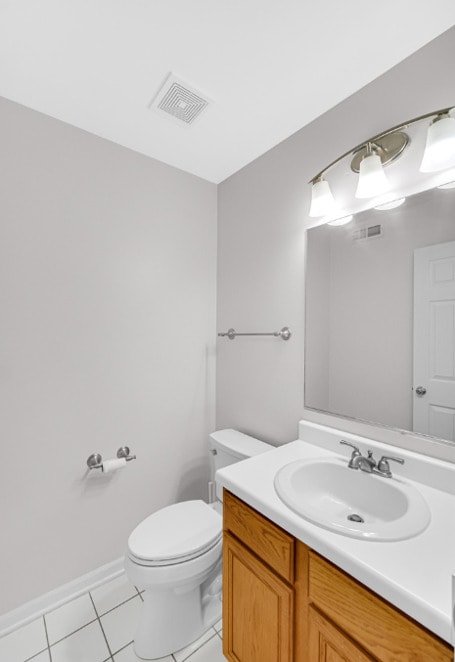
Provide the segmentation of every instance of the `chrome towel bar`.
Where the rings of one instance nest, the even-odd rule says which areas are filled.
[[[236,336],[270,336],[279,337],[284,340],[289,340],[291,336],[291,332],[289,327],[284,326],[280,331],[270,332],[258,332],[244,333],[236,332],[233,328],[229,328],[227,332],[222,332],[218,333],[218,337],[227,337],[231,340],[235,339]]]

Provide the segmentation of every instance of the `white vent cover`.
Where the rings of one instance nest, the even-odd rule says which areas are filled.
[[[210,99],[198,90],[191,86],[181,79],[170,73],[162,87],[152,101],[149,107],[157,112],[184,124],[191,125],[211,103]]]
[[[352,237],[354,241],[371,239],[376,238],[383,236],[383,230],[382,225],[378,224],[377,225],[366,227],[360,228],[356,230],[352,233]]]

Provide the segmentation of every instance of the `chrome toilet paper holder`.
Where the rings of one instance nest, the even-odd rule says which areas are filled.
[[[87,465],[89,470],[96,469],[102,469],[103,464],[103,460],[101,454],[97,453],[93,453],[88,457],[87,461]],[[128,462],[136,459],[136,455],[131,455],[129,446],[121,446],[117,451],[117,458],[124,459]]]

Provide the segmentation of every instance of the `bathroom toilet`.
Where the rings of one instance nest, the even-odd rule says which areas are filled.
[[[222,490],[216,487],[216,500],[212,505],[200,500],[186,501],[171,505],[154,513],[141,522],[130,535],[125,563],[126,572],[131,582],[142,590],[144,601],[134,641],[135,652],[140,658],[148,660],[163,657],[182,648],[197,639],[221,617]],[[215,432],[210,435],[209,444],[212,457],[211,468],[213,481],[216,470],[247,458],[273,449],[272,446],[234,430],[228,429]]]

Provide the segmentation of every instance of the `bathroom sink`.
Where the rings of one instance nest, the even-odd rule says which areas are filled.
[[[279,470],[275,477],[275,490],[282,501],[295,512],[314,524],[331,530],[343,535],[373,541],[393,541],[411,538],[423,531],[428,526],[431,517],[428,505],[418,490],[411,484],[395,477],[387,478],[348,468],[345,460],[331,459],[298,460],[286,465]]]

